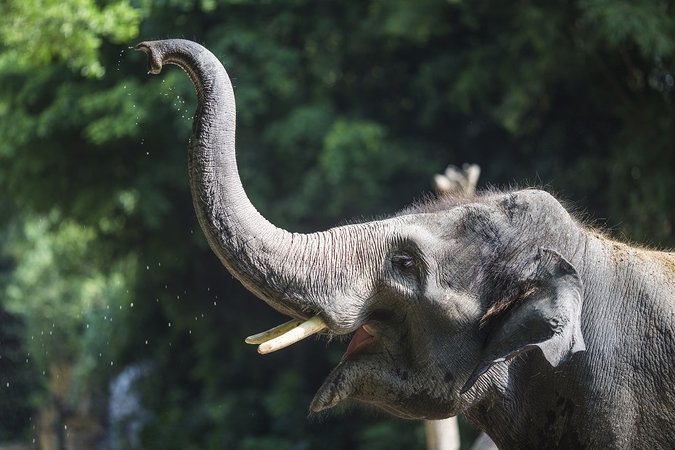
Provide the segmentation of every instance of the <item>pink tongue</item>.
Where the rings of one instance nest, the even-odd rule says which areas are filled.
[[[360,327],[355,333],[351,340],[345,353],[342,358],[343,360],[352,353],[359,347],[364,343],[370,340],[373,336],[364,329],[364,327]]]

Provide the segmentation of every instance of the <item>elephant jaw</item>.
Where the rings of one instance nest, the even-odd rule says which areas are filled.
[[[331,372],[316,393],[309,407],[310,413],[317,413],[334,407],[345,400],[350,399],[376,406],[399,417],[412,419],[420,418],[409,414],[404,411],[391,408],[391,399],[386,398],[378,388],[382,388],[382,381],[383,373],[367,352],[358,352],[375,338],[362,326],[357,331],[351,341],[347,351],[340,362]]]
[[[374,338],[362,327],[357,330],[346,352],[339,364],[334,368],[318,390],[311,403],[309,409],[311,413],[317,413],[334,407],[339,403],[356,394],[356,388],[361,382],[363,370],[362,365],[363,361],[358,358],[350,358],[348,357],[358,349]]]

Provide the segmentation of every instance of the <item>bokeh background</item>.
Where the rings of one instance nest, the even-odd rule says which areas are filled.
[[[0,440],[42,449],[242,449],[246,450],[363,449],[424,449],[422,422],[401,421],[362,407],[347,407],[322,417],[307,419],[307,407],[314,392],[344,352],[347,342],[310,340],[263,358],[242,339],[285,320],[242,288],[210,252],[193,213],[187,181],[186,146],[196,99],[188,79],[177,67],[167,67],[160,76],[147,76],[145,56],[129,48],[141,40],[180,37],[200,41],[221,59],[233,79],[237,101],[239,163],[243,182],[255,206],[274,223],[295,231],[321,230],[348,220],[395,212],[430,190],[431,177],[449,164],[476,163],[482,167],[481,186],[540,186],[559,195],[587,223],[605,228],[616,238],[665,249],[674,243],[672,228],[675,217],[675,7],[672,0],[515,0],[510,2],[454,0],[3,0],[0,4]],[[466,443],[476,432],[463,427]]]

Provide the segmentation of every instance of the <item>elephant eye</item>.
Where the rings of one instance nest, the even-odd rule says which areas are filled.
[[[402,271],[408,273],[414,273],[417,267],[415,259],[411,255],[407,253],[401,253],[393,256],[391,260],[393,266],[396,267]]]

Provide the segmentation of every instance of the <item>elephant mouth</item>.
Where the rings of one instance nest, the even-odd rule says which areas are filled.
[[[355,331],[342,358],[340,363],[318,391],[310,406],[311,412],[318,412],[332,407],[349,396],[348,386],[339,381],[345,366],[356,361],[355,359],[349,360],[351,356],[359,353],[376,339],[376,331],[368,324],[364,324]],[[246,342],[250,344],[259,344],[258,353],[265,354],[276,351],[291,345],[328,328],[324,320],[318,316],[314,316],[305,322],[295,319],[266,331],[247,337]]]
[[[364,346],[373,341],[374,337],[374,333],[372,329],[367,325],[363,325],[355,332],[349,344],[345,353],[341,359],[344,360]]]

